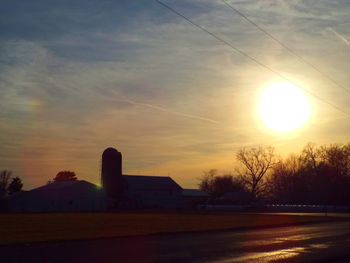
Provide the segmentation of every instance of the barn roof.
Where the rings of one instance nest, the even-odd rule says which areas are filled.
[[[76,197],[84,199],[91,195],[96,196],[103,197],[105,193],[101,187],[101,189],[96,185],[86,181],[82,180],[78,180],[74,181],[56,182],[40,186],[42,187],[35,188],[29,191],[21,192],[15,195],[10,196],[9,199],[14,200],[19,200],[23,199],[28,200],[33,200],[53,198],[55,199],[60,198],[67,198]]]
[[[56,182],[50,183],[37,188],[32,189],[31,191],[46,191],[59,190],[73,187],[76,188],[76,187],[83,188],[97,188],[97,186],[96,185],[91,183],[84,180],[73,180],[75,181],[70,181]]]
[[[132,175],[123,175],[124,180],[125,180],[128,187],[134,190],[175,190],[182,191],[182,189],[171,177],[159,176],[154,176]]]

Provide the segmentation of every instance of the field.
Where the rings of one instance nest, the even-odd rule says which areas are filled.
[[[71,213],[49,214],[4,214],[0,215],[0,244],[22,243],[31,242],[48,241],[103,238],[123,236],[186,232],[205,231],[267,227],[309,223],[328,221],[332,219],[324,217],[313,216],[281,215],[248,214],[222,213],[217,214],[211,213],[157,213]]]

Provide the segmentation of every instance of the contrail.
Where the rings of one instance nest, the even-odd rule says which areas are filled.
[[[336,37],[337,37],[343,42],[347,45],[350,46],[350,42],[347,38],[336,31],[332,28],[327,28],[332,32],[333,32]]]
[[[135,105],[146,107],[156,110],[169,113],[176,115],[199,120],[216,124],[219,124],[219,122],[215,120],[199,116],[185,113],[180,112],[167,109],[159,106],[146,103],[142,103],[131,100],[123,96],[123,100],[128,103]]]

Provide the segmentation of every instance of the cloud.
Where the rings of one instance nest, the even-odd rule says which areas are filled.
[[[75,169],[82,178],[98,181],[98,163],[101,151],[108,146],[117,146],[125,155],[125,169],[132,172],[156,170],[173,173],[174,177],[188,170],[192,179],[202,172],[203,163],[212,158],[225,158],[224,163],[229,163],[227,157],[239,146],[263,143],[276,143],[275,139],[259,128],[255,107],[261,87],[276,77],[199,30],[153,1],[76,1],[72,3],[65,1],[40,1],[36,3],[13,1],[4,4],[4,15],[0,19],[0,94],[2,101],[0,105],[0,143],[7,152],[0,155],[0,166],[14,170],[26,179],[29,185],[36,185],[50,178],[60,169]],[[342,8],[334,8],[328,1],[231,1],[232,4],[296,51],[346,83],[350,79],[346,73],[349,66],[347,55],[323,29],[330,27],[337,31],[347,18],[349,4],[340,1],[336,3]],[[311,69],[299,62],[285,50],[226,8],[220,1],[164,1],[201,25],[263,62],[294,79],[345,108],[349,107],[345,96],[334,87],[330,87]],[[322,116],[333,118],[337,114],[326,107],[322,107]],[[343,63],[340,70],[334,70],[339,60]],[[312,128],[309,134],[318,134]],[[339,32],[347,32],[344,26]],[[186,184],[186,176],[180,176]],[[345,127],[336,131],[341,134]],[[221,161],[212,160],[213,165]],[[179,169],[183,164],[186,169]]]
[[[335,36],[348,46],[350,46],[350,41],[343,35],[339,33],[332,28],[328,28],[328,30],[332,32]]]
[[[165,112],[176,115],[182,116],[188,118],[194,119],[207,122],[214,124],[218,124],[220,122],[211,119],[199,116],[189,114],[185,113],[177,112],[178,111],[173,111],[169,109],[155,105],[144,103],[136,102],[125,97],[124,96],[124,100],[129,103],[133,105],[136,105],[146,107],[159,111]]]

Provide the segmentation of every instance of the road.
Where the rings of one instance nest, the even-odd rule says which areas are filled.
[[[181,262],[218,262],[222,263],[235,262],[350,262],[350,221],[345,222],[327,223],[310,225],[230,232],[217,232],[189,234],[162,235],[78,241],[44,243],[4,246],[0,246],[0,262],[63,262],[67,263],[72,262]]]

